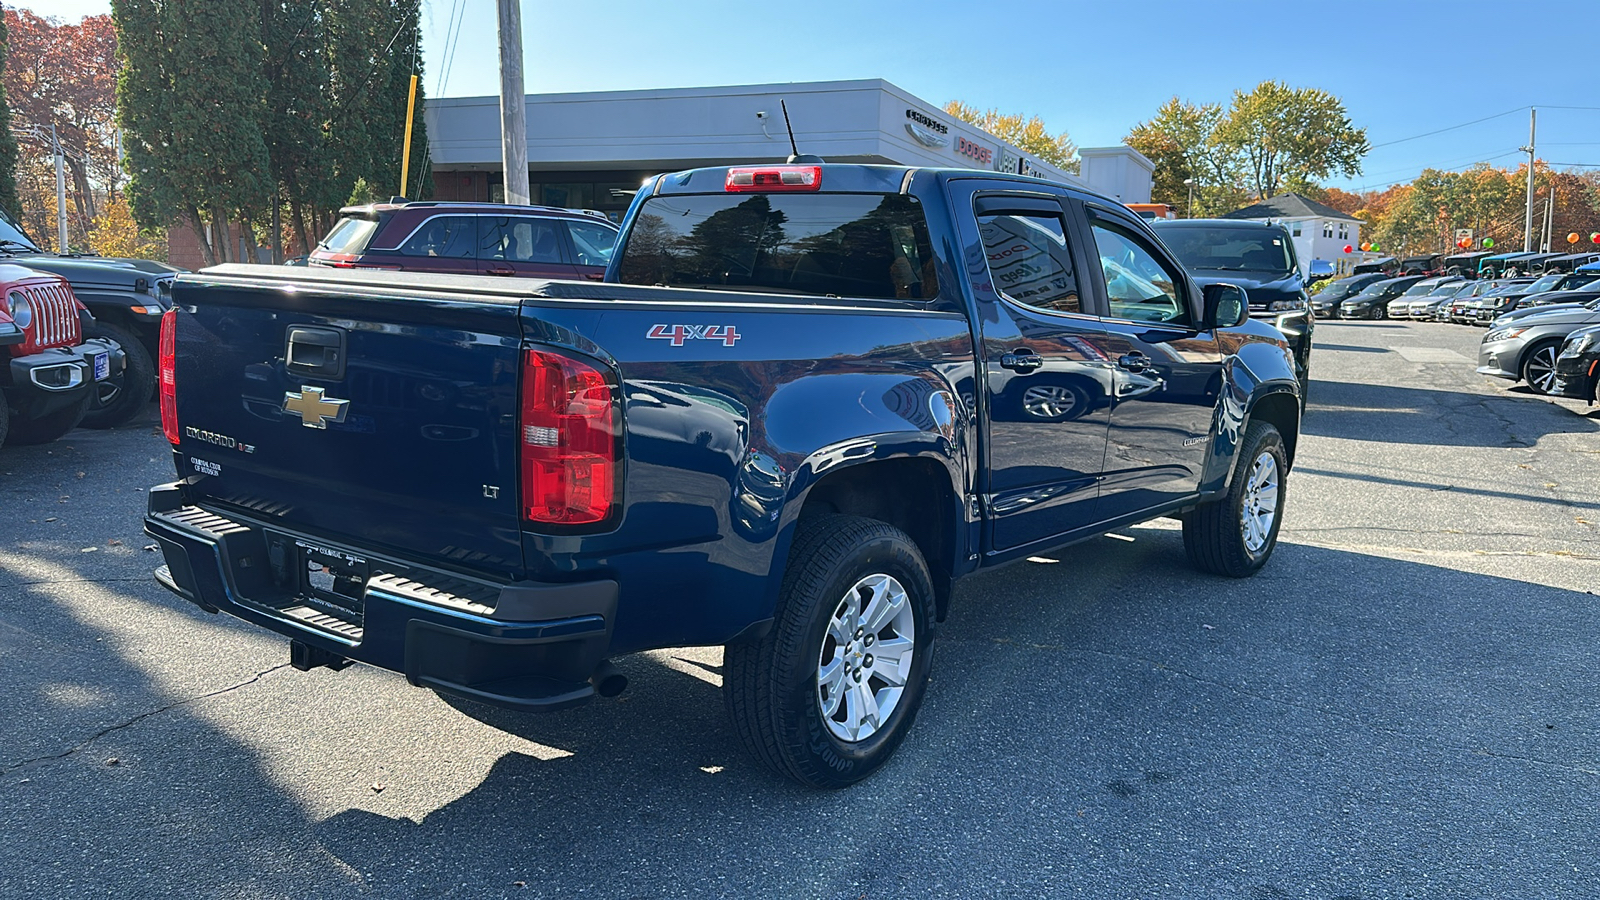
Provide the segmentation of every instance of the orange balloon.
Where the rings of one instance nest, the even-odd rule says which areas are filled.
[[[1577,243],[1580,239],[1579,233],[1570,233],[1567,237],[1567,241],[1569,244],[1573,244]]]

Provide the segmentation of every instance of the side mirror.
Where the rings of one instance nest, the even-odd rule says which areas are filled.
[[[1238,286],[1230,284],[1210,284],[1203,287],[1204,313],[1204,321],[1208,329],[1237,327],[1248,319],[1248,303],[1246,291]]]

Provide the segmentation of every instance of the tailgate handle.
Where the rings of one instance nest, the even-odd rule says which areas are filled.
[[[346,355],[346,336],[344,331],[336,328],[308,326],[292,326],[288,328],[285,358],[287,371],[292,374],[310,376],[330,380],[340,380],[344,376]]]

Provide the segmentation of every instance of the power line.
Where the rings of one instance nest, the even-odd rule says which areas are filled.
[[[1527,105],[1468,122],[1459,124],[1412,136],[1378,144],[1371,145],[1369,149],[1375,149],[1431,136],[1466,127],[1509,115],[1529,109]]]

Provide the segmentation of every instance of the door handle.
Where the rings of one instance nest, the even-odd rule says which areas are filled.
[[[1118,358],[1117,363],[1118,367],[1130,372],[1138,373],[1147,370],[1151,365],[1151,360],[1142,353],[1128,353]]]
[[[490,266],[485,270],[487,274],[496,275],[502,275],[507,276],[515,274],[515,269],[508,266]]]
[[[587,280],[596,281],[600,281],[604,279],[604,273],[585,273],[584,278]]]
[[[1000,361],[1001,367],[1020,372],[1030,372],[1043,366],[1043,358],[1027,348],[1018,348],[1017,350],[1009,353],[1003,354]]]

